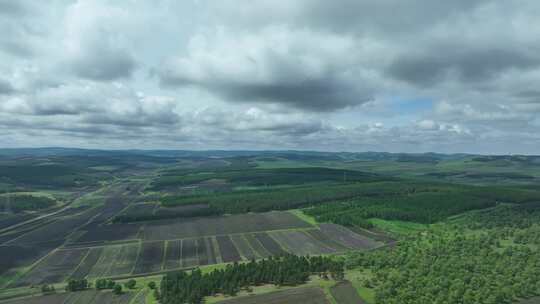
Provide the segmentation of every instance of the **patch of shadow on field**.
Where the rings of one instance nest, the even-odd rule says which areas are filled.
[[[346,282],[341,282],[330,288],[330,292],[334,299],[336,300],[337,304],[361,304],[365,303],[360,297],[356,290],[349,281],[344,281]]]
[[[62,241],[53,241],[32,245],[6,245],[0,246],[0,275],[2,275],[17,267],[29,265],[43,257],[51,251],[61,245]]]
[[[267,304],[296,304],[300,303],[305,304],[329,304],[324,293],[319,287],[302,287],[300,288],[296,288],[259,295],[251,295],[240,297],[218,302],[220,304],[258,304],[262,303]]]
[[[85,233],[75,241],[72,242],[72,244],[96,243],[107,241],[118,241],[122,240],[137,239],[141,224],[121,224],[103,225],[91,224],[93,225],[88,225],[82,228]]]
[[[70,276],[88,252],[88,249],[69,249],[67,250],[58,250],[48,256],[36,266],[22,277],[15,285],[18,286],[43,284],[60,283],[69,276]]]

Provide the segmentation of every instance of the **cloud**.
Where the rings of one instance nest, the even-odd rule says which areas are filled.
[[[162,66],[159,71],[160,82],[165,87],[181,87],[193,86],[206,90],[230,102],[255,102],[280,104],[310,111],[330,111],[364,103],[370,100],[372,92],[366,82],[361,81],[361,75],[355,75],[354,58],[354,42],[350,38],[323,34],[304,30],[294,31],[284,27],[270,27],[257,34],[247,33],[241,36],[221,29],[209,34],[202,34],[191,39],[187,56],[176,57]]]
[[[137,61],[129,48],[128,37],[123,33],[129,22],[129,14],[127,8],[114,6],[108,7],[95,2],[87,1],[79,1],[68,7],[64,20],[65,32],[65,39],[63,43],[67,52],[66,60],[60,62],[79,77],[99,81],[110,81],[131,77],[137,66]]]
[[[438,82],[444,81],[448,78],[453,77],[462,82],[481,81],[488,81],[498,76],[502,73],[510,69],[516,69],[520,70],[529,69],[534,69],[540,65],[540,56],[531,54],[525,54],[522,50],[510,49],[489,49],[470,50],[457,45],[451,47],[430,49],[421,54],[408,54],[397,58],[388,66],[387,71],[388,75],[397,79],[411,83],[415,85],[424,86],[434,85]]]
[[[15,92],[15,90],[12,85],[8,82],[1,79],[0,80],[0,95],[9,95]]]
[[[466,1],[388,0],[375,1],[347,0],[336,2],[321,0],[278,1],[254,0],[239,5],[233,0],[159,1],[155,3],[100,0],[55,1],[51,2],[0,0],[0,74],[0,124],[5,135],[1,136],[0,146],[51,144],[103,147],[240,148],[265,148],[343,150],[540,153],[540,93],[536,88],[540,82],[539,3],[533,0],[523,0],[517,4],[499,0]]]

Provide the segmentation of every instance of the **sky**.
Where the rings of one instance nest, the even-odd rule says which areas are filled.
[[[501,154],[540,154],[540,2],[536,0],[507,1],[485,0],[434,1],[430,0],[346,0],[338,1],[316,0],[241,0],[67,1],[0,0],[0,148],[57,146],[106,149],[216,149],[423,152]]]

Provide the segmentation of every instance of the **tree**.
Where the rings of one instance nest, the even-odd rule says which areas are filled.
[[[46,285],[42,285],[41,290],[43,294],[46,294],[55,293],[55,287],[53,285],[49,285],[45,284]]]
[[[148,287],[153,290],[154,289],[156,288],[156,283],[154,281],[150,281],[148,284]]]
[[[113,293],[117,295],[123,294],[122,293],[122,286],[120,284],[116,284],[113,289]]]
[[[134,289],[136,285],[136,280],[132,279],[129,280],[129,281],[125,283],[125,287],[129,289]]]
[[[86,279],[78,280],[73,280],[73,279],[68,281],[68,285],[66,286],[66,290],[69,291],[77,291],[84,290],[90,287],[90,285]]]

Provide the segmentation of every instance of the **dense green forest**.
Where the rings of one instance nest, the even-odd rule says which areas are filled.
[[[438,224],[428,231],[402,239],[396,247],[391,250],[385,250],[352,254],[347,261],[347,267],[371,272],[371,276],[362,283],[366,286],[375,290],[376,303],[462,303],[466,304],[481,303],[491,304],[500,303],[511,303],[521,298],[528,298],[540,294],[540,280],[539,221],[540,209],[538,204],[511,206],[504,205],[486,210],[471,212],[464,216]]]
[[[242,288],[264,284],[287,285],[298,285],[306,282],[311,274],[317,274],[323,276],[329,275],[338,280],[343,279],[344,274],[343,263],[328,257],[308,257],[288,255],[240,264],[230,264],[224,269],[218,269],[204,275],[198,268],[189,273],[182,271],[166,274],[162,279],[158,295],[161,303],[166,304],[195,303],[202,303],[203,297],[220,293],[230,295],[234,295]]]

